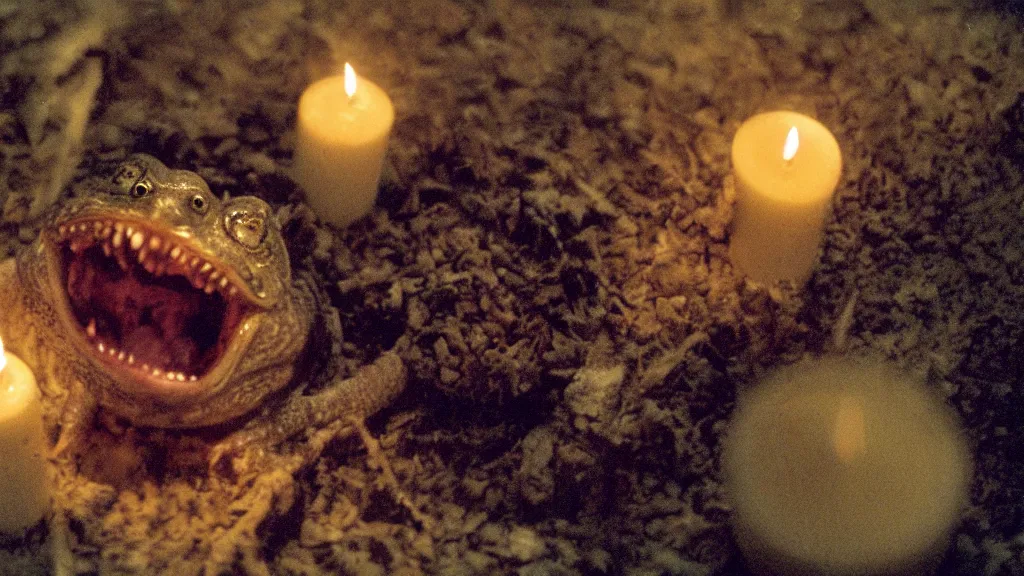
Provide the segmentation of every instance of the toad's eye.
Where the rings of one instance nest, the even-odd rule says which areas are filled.
[[[261,214],[239,209],[231,211],[225,218],[225,227],[231,237],[247,248],[257,248],[262,242],[266,234],[265,220]]]
[[[130,190],[130,195],[134,198],[141,198],[148,195],[152,189],[152,184],[147,181],[140,181],[133,184]]]
[[[190,207],[196,212],[200,214],[205,214],[208,209],[208,203],[205,197],[201,194],[197,194],[191,197],[190,203]]]

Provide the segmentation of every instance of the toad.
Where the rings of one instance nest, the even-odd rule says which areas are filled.
[[[387,352],[346,380],[336,379],[341,328],[337,313],[310,273],[293,272],[280,227],[266,202],[249,195],[220,201],[197,173],[169,168],[148,155],[132,155],[110,175],[88,179],[81,193],[47,214],[38,238],[13,258],[0,262],[0,334],[5,345],[29,364],[46,390],[67,389],[55,452],[61,452],[83,434],[98,407],[140,426],[167,428],[201,428],[227,423],[234,431],[213,448],[218,455],[257,443],[274,444],[304,429],[347,418],[363,419],[387,405],[405,386],[406,371],[397,353]]]

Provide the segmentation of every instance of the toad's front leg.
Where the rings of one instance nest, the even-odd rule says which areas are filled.
[[[67,396],[59,418],[60,430],[56,444],[50,451],[50,458],[58,458],[71,446],[79,447],[83,445],[83,439],[92,425],[98,410],[98,406],[93,396],[88,393],[83,383],[77,379],[73,379],[69,387]]]
[[[353,419],[362,420],[374,414],[388,405],[404,390],[407,380],[407,370],[401,358],[393,351],[387,351],[372,363],[361,368],[350,378],[336,381],[321,392],[310,395],[295,394],[273,409],[266,409],[242,428],[217,443],[211,451],[209,462],[213,467],[226,456],[239,455],[250,447],[265,449],[278,445],[286,439],[303,431],[310,431],[327,426],[334,422],[348,422]],[[310,454],[309,458],[315,458],[316,454]]]

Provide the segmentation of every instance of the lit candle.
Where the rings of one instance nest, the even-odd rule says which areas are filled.
[[[754,572],[765,574],[859,575],[925,573],[939,562],[966,501],[971,471],[969,450],[955,418],[939,399],[881,362],[832,358],[805,362],[778,371],[741,398],[723,449],[722,463],[726,488],[733,505],[733,521],[738,542]]]
[[[394,109],[390,99],[382,89],[364,78],[358,78],[350,65],[345,63],[345,75],[325,78],[309,86],[301,96],[298,107],[297,139],[294,157],[294,178],[305,190],[309,204],[322,219],[344,227],[369,212],[373,208],[389,135],[394,119]]]
[[[769,282],[786,279],[801,285],[809,277],[816,261],[832,199],[841,171],[841,153],[835,138],[823,125],[808,117],[794,112],[779,111],[755,115],[741,125],[731,145],[736,192],[735,215],[731,230],[730,253],[734,264],[748,277],[756,281]]]
[[[41,396],[34,376],[25,363],[12,354],[4,352],[0,341],[0,532],[17,535],[40,520],[49,506],[49,496],[46,487],[44,458],[46,443],[42,417]]]

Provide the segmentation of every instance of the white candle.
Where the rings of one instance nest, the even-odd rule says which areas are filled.
[[[41,519],[49,506],[49,495],[46,487],[44,458],[46,445],[42,416],[41,396],[34,376],[25,363],[12,354],[4,352],[0,342],[0,532],[18,535]]]
[[[751,279],[764,283],[786,279],[801,285],[809,277],[816,261],[833,195],[841,173],[841,152],[835,139],[825,127],[809,117],[794,112],[778,111],[754,116],[741,125],[732,143],[732,157],[736,190],[735,214],[730,235],[730,253],[734,265]]]
[[[733,520],[738,543],[756,574],[868,575],[925,573],[939,561],[966,501],[971,473],[969,450],[955,418],[940,400],[882,362],[833,358],[805,362],[778,371],[741,398],[723,449],[722,462],[726,488],[733,505]]]
[[[298,105],[297,139],[294,157],[294,178],[305,190],[309,204],[322,219],[338,226],[345,226],[368,213],[373,208],[389,135],[394,119],[394,110],[390,99],[382,89],[364,78],[358,78],[350,65],[346,63],[344,76],[329,77],[314,83],[303,92]]]

